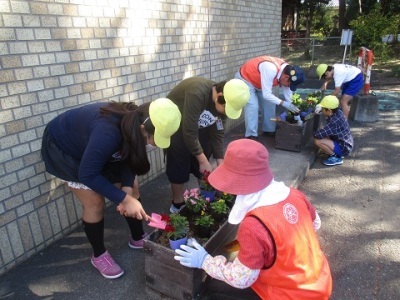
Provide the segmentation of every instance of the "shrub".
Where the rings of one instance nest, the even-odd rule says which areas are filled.
[[[391,55],[393,47],[382,42],[382,37],[386,35],[392,35],[397,36],[400,23],[400,15],[386,16],[382,14],[378,6],[369,13],[371,14],[360,16],[349,23],[354,31],[354,35],[355,43],[359,46],[364,46],[372,50],[377,58],[386,59]]]

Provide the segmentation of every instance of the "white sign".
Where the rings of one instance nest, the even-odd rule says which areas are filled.
[[[353,31],[349,29],[343,29],[342,32],[341,40],[340,45],[343,46],[351,45],[352,39]]]

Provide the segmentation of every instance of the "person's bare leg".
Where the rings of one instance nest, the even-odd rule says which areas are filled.
[[[105,200],[103,196],[91,190],[69,188],[82,204],[83,208],[82,217],[83,228],[87,238],[93,249],[93,255],[91,259],[92,265],[105,277],[111,279],[117,278],[124,274],[124,272],[118,264],[114,262],[112,258],[106,249],[104,242],[104,222]],[[107,266],[105,269],[105,265],[104,261],[107,261]]]
[[[340,100],[340,106],[342,110],[345,117],[348,118],[348,117],[350,110],[350,106],[349,104],[353,97],[349,95],[345,94],[343,94]]]
[[[173,198],[173,202],[177,204],[183,203],[184,201],[183,195],[184,191],[184,184],[177,184],[171,183],[171,189]]]
[[[334,153],[333,148],[334,150],[334,144],[332,140],[328,139],[315,139],[314,141],[315,145],[325,153],[329,155],[335,154]]]
[[[138,180],[137,175],[134,181],[133,187],[132,196],[137,199],[140,198],[140,194]]]
[[[91,190],[78,189],[70,188],[74,195],[78,198],[81,203],[83,207],[82,218],[85,221],[89,223],[95,223],[101,221],[104,217],[105,202],[104,197],[95,192]]]
[[[91,190],[69,188],[78,199],[81,203],[83,207],[82,216],[82,221],[85,234],[92,247],[93,251],[93,256],[98,257],[106,252],[104,241],[104,217],[105,201],[103,197],[97,193]]]

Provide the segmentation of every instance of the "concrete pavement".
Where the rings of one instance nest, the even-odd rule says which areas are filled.
[[[351,122],[350,126],[355,140],[355,148],[353,153],[344,160],[344,164],[339,167],[327,168],[317,159],[300,188],[317,208],[322,220],[322,227],[319,233],[322,245],[330,263],[334,283],[332,299],[348,300],[357,299],[375,299],[379,300],[400,299],[400,209],[399,202],[400,180],[400,149],[399,144],[400,136],[399,115],[398,110],[380,111],[380,120],[375,123],[365,123]],[[400,99],[396,100],[400,106]]]

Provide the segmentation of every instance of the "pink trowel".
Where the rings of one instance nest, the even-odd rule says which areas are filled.
[[[152,213],[150,219],[150,223],[148,225],[152,227],[160,229],[165,230],[166,225],[167,225],[166,221],[164,221],[162,220],[162,216],[160,214]]]

